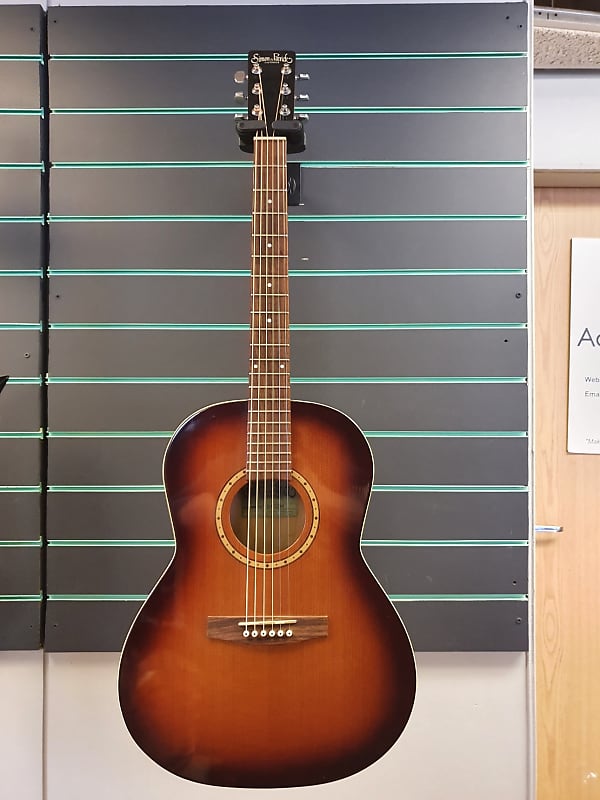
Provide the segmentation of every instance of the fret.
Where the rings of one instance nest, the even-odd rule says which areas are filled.
[[[264,464],[271,465],[287,465],[291,464],[291,459],[263,459],[261,458],[259,462],[255,462],[259,464],[259,466]],[[255,466],[254,465],[251,461],[251,466]]]

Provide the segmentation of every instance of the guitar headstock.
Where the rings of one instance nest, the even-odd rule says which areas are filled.
[[[288,143],[288,152],[301,152],[304,148],[304,135],[302,122],[295,117],[296,53],[291,51],[276,51],[254,50],[249,52],[247,66],[247,94],[248,118],[235,122],[240,141],[240,148],[246,152],[252,152],[251,138],[259,131],[269,135],[286,136]],[[308,95],[301,95],[300,99],[308,99]],[[241,73],[241,77],[244,81],[246,77]],[[301,75],[303,79],[309,75]]]
[[[296,54],[290,51],[251,51],[248,56],[248,119],[265,122],[268,135],[273,135],[273,123],[277,121],[288,121],[294,118],[295,104],[295,70]]]

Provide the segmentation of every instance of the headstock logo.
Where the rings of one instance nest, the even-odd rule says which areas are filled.
[[[287,53],[272,52],[266,55],[258,53],[253,54],[250,60],[253,65],[268,64],[286,64],[291,65],[293,62],[293,57]]]

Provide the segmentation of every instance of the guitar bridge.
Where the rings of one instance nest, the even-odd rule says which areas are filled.
[[[304,641],[311,639],[324,637],[328,635],[328,616],[309,616],[283,617],[251,618],[227,616],[209,616],[207,620],[207,638],[240,643],[276,645]]]

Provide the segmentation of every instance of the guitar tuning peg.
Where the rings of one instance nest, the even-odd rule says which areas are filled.
[[[233,74],[233,79],[236,84],[240,84],[244,83],[247,79],[247,76],[244,70],[238,70]]]
[[[296,75],[296,80],[310,80],[310,74],[308,73],[300,73]]]
[[[296,101],[309,101],[309,99],[310,99],[308,94],[300,94],[295,97]]]
[[[234,93],[234,99],[236,103],[242,104],[246,102],[247,98],[247,96],[242,91],[238,91]]]

